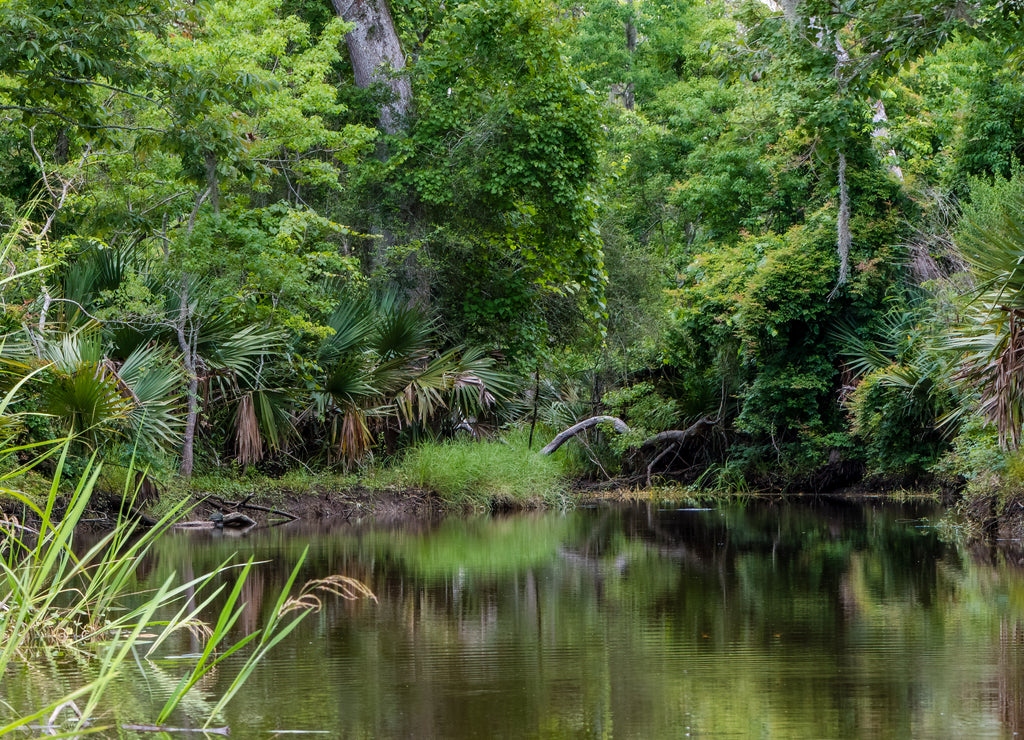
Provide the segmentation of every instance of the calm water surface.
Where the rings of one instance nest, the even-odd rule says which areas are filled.
[[[234,737],[270,737],[275,730],[317,731],[334,738],[1003,738],[1024,731],[1024,573],[998,550],[943,543],[933,525],[941,512],[928,506],[800,499],[783,502],[752,501],[706,511],[661,505],[586,509],[571,513],[444,521],[429,525],[269,530],[243,538],[183,535],[166,538],[143,568],[150,581],[212,569],[232,552],[265,560],[246,587],[245,629],[258,628],[294,562],[309,547],[303,580],[345,573],[371,585],[380,602],[332,602],[307,620],[259,669],[224,717]],[[194,646],[185,637],[152,665],[140,694],[157,696],[189,667]],[[225,670],[203,684],[177,723],[220,694],[232,675]]]

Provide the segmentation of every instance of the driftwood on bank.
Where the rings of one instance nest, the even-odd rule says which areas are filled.
[[[620,433],[627,433],[631,430],[626,423],[617,417],[602,415],[598,415],[584,420],[573,425],[557,435],[550,443],[541,450],[540,454],[545,455],[553,453],[569,439],[583,431],[604,422],[611,423],[614,429]],[[654,435],[643,442],[640,447],[644,448],[656,446],[665,442],[676,444],[682,443],[708,425],[714,424],[716,420],[710,417],[703,417],[684,430],[668,430]],[[660,454],[656,460],[661,458]]]
[[[299,519],[300,517],[288,511],[260,505],[248,503],[252,496],[251,494],[241,501],[237,502],[228,501],[218,496],[213,495],[209,495],[205,498],[216,502],[227,509],[235,509],[244,508],[252,510],[260,511],[285,517],[292,521]]]

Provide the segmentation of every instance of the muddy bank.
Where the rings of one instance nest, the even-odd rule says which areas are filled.
[[[343,490],[315,487],[311,491],[299,493],[280,490],[272,490],[242,497],[229,497],[222,494],[196,492],[191,495],[195,505],[190,516],[201,520],[217,513],[233,511],[243,512],[262,525],[273,525],[292,520],[304,520],[321,521],[326,520],[357,521],[367,519],[382,521],[413,519],[430,519],[442,516],[444,512],[441,500],[429,491],[413,489],[394,491],[354,487]]]
[[[235,495],[198,491],[189,493],[184,519],[197,525],[206,523],[213,527],[212,517],[236,513],[243,514],[260,527],[274,526],[291,521],[346,522],[359,522],[371,519],[378,522],[437,519],[445,514],[441,500],[431,492],[413,489],[394,491],[355,487],[342,490],[314,487],[310,490],[299,492],[270,488],[255,494]],[[97,492],[92,497],[81,520],[79,530],[99,532],[112,529],[120,517],[127,516],[140,520],[144,526],[156,524],[162,506],[159,497],[153,496],[130,508],[125,507],[119,495]],[[0,499],[0,513],[30,527],[38,527],[39,517],[23,504],[12,499]],[[63,519],[67,505],[66,497],[58,497],[52,512],[54,522]]]

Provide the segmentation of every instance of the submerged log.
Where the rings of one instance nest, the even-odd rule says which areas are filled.
[[[248,528],[253,527],[257,524],[253,519],[239,512],[229,512],[223,514],[217,513],[211,516],[211,520],[216,527],[231,528]]]
[[[238,502],[228,501],[220,497],[210,494],[204,498],[213,501],[226,508],[235,509],[244,508],[256,511],[260,511],[285,517],[292,521],[301,518],[297,515],[285,510],[248,503],[254,494],[251,494],[244,499]]]

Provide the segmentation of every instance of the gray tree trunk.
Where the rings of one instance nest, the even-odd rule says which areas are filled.
[[[353,23],[356,27],[345,37],[357,87],[366,88],[376,83],[383,83],[392,91],[392,99],[381,107],[379,122],[381,127],[387,133],[395,133],[403,127],[402,119],[408,112],[412,99],[410,79],[400,73],[405,69],[405,59],[386,0],[331,0],[335,11],[346,22]]]
[[[837,280],[837,287],[847,283],[849,276],[849,256],[852,240],[850,229],[851,203],[846,175],[847,163],[844,149],[840,149],[838,153],[838,166],[839,206],[837,222],[837,250],[839,258],[839,272]]]
[[[180,298],[181,304],[175,328],[180,350],[182,354],[184,367],[188,380],[186,421],[183,436],[182,458],[179,473],[184,479],[189,479],[193,473],[195,432],[198,412],[198,376],[194,338],[189,331],[189,292],[188,277],[182,278]]]
[[[634,22],[635,5],[633,0],[627,0],[628,17],[625,23],[625,32],[626,50],[629,56],[630,62],[630,68],[629,72],[630,78],[624,85],[623,103],[625,108],[632,111],[635,107],[635,93],[632,69],[633,56],[637,48],[638,38],[636,26]]]

